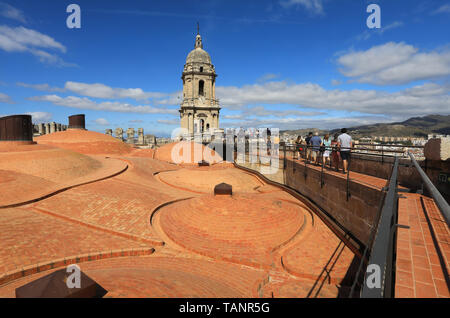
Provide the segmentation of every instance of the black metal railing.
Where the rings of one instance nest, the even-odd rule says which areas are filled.
[[[396,223],[397,219],[398,202],[397,187],[397,182],[399,159],[395,158],[391,176],[389,180],[388,190],[385,197],[378,224],[373,230],[373,243],[369,253],[369,244],[366,248],[357,275],[359,276],[365,260],[368,254],[370,255],[366,269],[361,294],[361,298],[390,298],[393,294],[393,279],[394,243],[397,225]],[[373,279],[372,284],[368,281]]]
[[[425,173],[417,162],[413,154],[409,152],[409,156],[411,160],[421,177],[423,182],[428,190],[430,195],[434,200],[446,222],[450,228],[450,207],[448,203],[434,185],[429,178],[426,173]]]

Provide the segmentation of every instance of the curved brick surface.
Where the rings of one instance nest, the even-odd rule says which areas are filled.
[[[212,164],[217,163],[222,161],[222,158],[214,151],[209,148],[194,142],[184,141],[167,144],[161,147],[156,150],[155,159],[168,162],[174,163],[178,163],[190,165],[190,164],[197,165],[199,161],[204,160]],[[188,153],[184,154],[184,150],[188,150]]]
[[[233,189],[233,193],[238,192],[255,192],[255,188],[265,185],[252,175],[243,173],[235,168],[229,168],[227,169],[184,169],[160,173],[158,176],[161,181],[174,187],[205,193],[213,193],[216,185],[223,182],[232,185]]]
[[[28,195],[37,196],[40,191],[78,181],[92,182],[82,184],[20,208],[7,208],[0,210],[0,283],[7,277],[9,283],[0,287],[0,296],[13,296],[15,288],[51,272],[53,266],[63,266],[64,258],[69,262],[80,262],[82,270],[109,291],[106,297],[304,297],[318,290],[317,297],[333,297],[341,295],[341,290],[334,285],[344,277],[352,256],[344,250],[335,263],[332,254],[339,240],[306,206],[291,195],[227,163],[217,163],[207,167],[198,167],[196,162],[191,165],[174,165],[168,156],[174,144],[162,147],[154,153],[151,149],[133,149],[109,136],[80,130],[70,130],[40,137],[50,145],[0,145],[0,161],[5,165],[0,170],[0,187],[4,186],[3,199],[10,190],[9,195],[23,200]],[[215,196],[191,191],[211,193],[214,185],[221,182],[233,184],[234,196]],[[109,251],[128,250],[131,255],[143,255],[135,249],[148,251],[157,244],[158,251],[150,256],[119,257],[91,261],[95,259],[128,255]],[[121,168],[128,167],[124,172],[105,179],[100,178]],[[109,153],[103,156],[85,155],[102,151]],[[155,224],[150,224],[150,216],[156,210]],[[324,273],[331,268],[331,280]],[[49,144],[57,144],[65,149],[55,148]],[[322,287],[315,287],[317,280]],[[24,272],[31,276],[22,277]]]
[[[73,255],[84,254],[92,252],[130,248],[148,247],[149,245],[88,228],[84,226],[71,223],[46,215],[34,212],[27,208],[10,208],[1,210],[0,217],[0,276],[4,273],[39,263],[48,262],[54,259],[62,258]]]
[[[217,258],[230,259],[246,264],[261,264],[268,267],[272,262],[272,250],[290,239],[298,232],[304,221],[303,210],[299,206],[283,201],[262,196],[257,198],[253,195],[245,195],[221,196],[205,195],[200,197],[174,203],[160,209],[160,225],[167,236],[181,246],[199,253]]]
[[[88,154],[110,154],[121,155],[129,153],[134,149],[131,146],[111,136],[104,134],[87,130],[69,129],[69,130],[57,132],[41,136],[35,138],[35,141],[39,144],[52,145],[60,148],[72,150],[79,153]]]
[[[153,149],[135,149],[131,154],[130,152],[130,156],[135,157],[139,157],[154,158],[155,152],[155,150]]]
[[[137,257],[125,257],[88,262],[79,264],[80,269],[109,292],[104,297],[232,297],[255,297],[257,283],[265,277],[262,271],[249,268],[242,268],[241,266],[214,261],[209,261],[177,257],[160,257],[155,254],[151,256]],[[49,272],[38,274],[18,280],[0,289],[0,297],[14,297],[14,289],[49,273]]]
[[[291,274],[302,278],[317,279],[321,281],[328,281],[337,284],[351,284],[353,275],[357,272],[355,266],[360,262],[355,260],[355,255],[318,217],[314,217],[314,226],[310,228],[308,233],[297,242],[283,251],[282,256],[283,267]]]
[[[62,149],[46,146],[33,145],[24,147],[15,148],[16,151],[0,152],[0,194],[0,207],[15,205],[38,199],[52,194],[63,189],[105,178],[115,175],[125,170],[128,166],[125,162],[113,159],[107,159],[104,157],[97,157],[89,156]]]
[[[290,278],[279,281],[275,280],[269,283],[262,288],[262,297],[287,298],[335,298],[340,296],[344,296],[348,292],[348,288],[344,288],[336,285],[335,284],[323,283],[319,281],[309,280],[298,280]]]
[[[156,244],[161,242],[160,238],[156,235],[149,225],[150,215],[153,209],[164,202],[181,197],[186,197],[186,193],[163,184],[155,179],[153,174],[157,169],[174,168],[169,164],[146,158],[127,158],[126,162],[130,165],[127,171],[113,178],[77,187],[66,191],[42,201],[38,202],[33,205],[36,209],[48,212],[115,231],[128,234],[152,241]],[[106,159],[117,161],[116,159]]]

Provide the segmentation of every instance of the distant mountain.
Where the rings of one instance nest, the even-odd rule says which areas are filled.
[[[450,135],[450,115],[428,115],[430,116],[418,117],[413,117],[402,122],[382,123],[352,127],[348,127],[349,132],[356,137],[386,136],[401,137],[406,137],[410,136],[415,137],[425,137],[429,134],[433,133]],[[296,130],[280,131],[281,133],[285,133],[304,136],[310,131],[317,131],[322,135],[327,131],[315,129],[311,128],[312,129],[302,129]],[[332,134],[340,131],[338,129],[328,131]]]

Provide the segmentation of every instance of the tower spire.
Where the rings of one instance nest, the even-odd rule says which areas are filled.
[[[195,43],[195,48],[203,48],[202,41],[201,37],[199,33],[199,24],[197,21],[197,33]]]

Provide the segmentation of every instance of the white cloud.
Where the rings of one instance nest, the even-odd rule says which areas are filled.
[[[340,80],[332,79],[331,83],[333,86],[337,86],[342,84],[342,81]]]
[[[369,39],[372,35],[376,34],[377,35],[381,35],[385,33],[386,31],[400,27],[404,25],[405,24],[401,21],[395,21],[385,26],[382,25],[382,27],[378,29],[377,28],[369,30],[366,30],[361,34],[356,37],[357,40],[365,40]]]
[[[50,85],[46,83],[42,84],[29,84],[21,82],[17,82],[16,85],[23,87],[30,88],[41,91],[54,92],[63,92],[66,90],[63,88],[55,87],[51,87]]]
[[[263,82],[275,79],[279,77],[279,75],[278,74],[268,73],[266,74],[265,74],[259,78],[258,77],[257,82]]]
[[[433,14],[446,13],[450,13],[450,4],[445,4],[443,5],[431,13]]]
[[[160,98],[165,96],[166,94],[155,92],[145,92],[140,88],[113,88],[109,86],[105,85],[101,83],[97,83],[89,84],[85,83],[68,81],[65,85],[65,89],[73,92],[83,96],[98,98],[118,99],[119,98],[131,98],[137,100],[144,100],[150,98]]]
[[[288,7],[300,5],[304,7],[309,11],[316,14],[322,14],[323,12],[323,1],[321,0],[288,0],[286,1],[281,1],[280,4],[284,7]]]
[[[99,125],[104,126],[110,125],[109,124],[108,120],[107,120],[103,118],[99,118],[94,121],[94,122]]]
[[[27,114],[32,116],[32,119],[33,123],[44,123],[49,122],[52,118],[52,114],[47,112],[29,112],[25,114]]]
[[[75,64],[66,62],[56,54],[52,54],[42,49],[50,49],[59,51],[63,53],[67,51],[66,47],[51,37],[34,30],[26,28],[22,26],[16,27],[12,27],[1,25],[0,28],[0,49],[9,52],[27,52],[32,54],[38,58],[42,62],[52,64],[59,66],[76,66]]]
[[[330,129],[372,124],[383,122],[391,122],[391,119],[378,116],[359,116],[355,117],[329,117],[317,119],[310,119],[306,120],[300,117],[275,119],[256,119],[228,122],[222,121],[222,127],[236,127],[251,128],[266,127],[279,128],[280,130],[301,129],[309,128]]]
[[[3,93],[0,93],[0,103],[7,103],[11,104],[14,103],[10,96],[7,95]]]
[[[18,21],[24,23],[26,23],[26,19],[22,11],[6,3],[0,2],[0,16],[1,16]]]
[[[113,102],[102,102],[98,103],[89,99],[90,98],[82,97],[84,98],[72,96],[63,97],[56,95],[45,95],[43,96],[36,96],[28,98],[29,100],[36,101],[49,102],[55,105],[83,109],[88,109],[100,111],[106,111],[130,113],[155,114],[177,114],[178,110],[174,109],[160,108],[149,106],[141,106],[143,105],[135,106],[127,103]]]
[[[156,121],[159,123],[160,123],[168,125],[179,125],[180,123],[180,121],[178,120],[167,120],[161,119]]]
[[[146,100],[150,98],[156,98],[156,99],[165,97],[167,98],[159,102],[162,104],[167,104],[167,100],[173,98],[173,93],[171,94],[156,92],[146,92],[139,88],[114,88],[101,83],[95,83],[91,84],[79,82],[67,81],[65,84],[64,88],[57,87],[53,87],[46,83],[40,84],[30,84],[21,82],[15,83],[19,86],[36,89],[40,91],[57,92],[72,92],[82,96],[107,99],[118,99],[129,98],[137,100],[137,101]],[[179,94],[177,91],[177,97]]]
[[[317,84],[310,83],[296,84],[289,84],[285,82],[270,82],[263,84],[246,85],[241,87],[216,87],[216,93],[220,97],[222,107],[234,110],[242,110],[244,105],[261,104],[277,104],[298,105],[304,108],[333,110],[391,116],[409,117],[413,115],[422,115],[446,112],[450,112],[450,104],[449,87],[433,84],[425,84],[405,90],[394,92],[355,89],[351,90],[341,90],[337,89],[327,90]],[[274,109],[273,113],[278,112]]]
[[[249,107],[248,106],[243,109],[241,109],[241,113],[238,115],[227,115],[223,117],[226,119],[246,119],[258,117],[279,117],[279,118],[283,117],[296,116],[296,117],[303,116],[314,116],[323,115],[323,112],[315,111],[309,112],[297,110],[275,110],[269,109],[263,106],[259,106]]]
[[[56,49],[62,52],[66,52],[66,47],[49,36],[34,30],[26,28],[22,26],[16,27],[10,27],[3,25],[0,28],[0,34],[8,38],[16,43],[17,45],[25,47],[35,47]]]
[[[341,66],[340,71],[343,75],[350,77],[361,83],[367,83],[379,85],[399,84],[403,84],[419,80],[434,79],[450,75],[450,51],[420,53],[418,48],[402,43],[390,42],[385,44],[373,47],[365,51],[357,51],[346,53],[338,58],[337,63]]]

